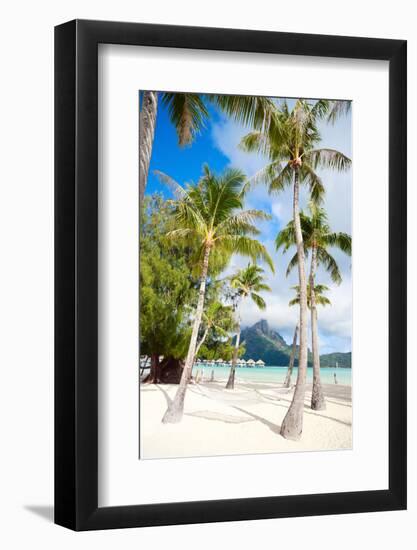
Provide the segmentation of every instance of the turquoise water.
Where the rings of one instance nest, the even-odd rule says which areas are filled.
[[[270,366],[261,368],[236,367],[236,380],[249,381],[283,383],[287,371],[287,367],[279,367]],[[334,374],[336,373],[337,383],[345,385],[351,385],[351,369],[345,368],[323,368],[320,370],[321,382],[327,384],[334,384]],[[230,371],[230,366],[214,365],[195,365],[193,369],[193,375],[196,375],[197,371],[203,370],[203,376],[210,379],[213,370],[215,379],[227,378]],[[312,382],[313,368],[307,368],[307,382]],[[292,377],[292,382],[295,383],[298,371],[298,367],[294,367]]]

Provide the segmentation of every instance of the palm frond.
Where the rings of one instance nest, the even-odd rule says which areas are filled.
[[[322,294],[329,291],[330,289],[328,286],[323,284],[317,283],[314,287],[316,293],[318,294]]]
[[[275,240],[275,244],[277,252],[281,247],[285,253],[289,248],[294,245],[296,241],[294,224],[293,221],[290,221],[285,228],[280,231],[277,236]]]
[[[325,193],[325,189],[322,180],[308,163],[309,162],[304,161],[301,168],[301,181],[309,186],[310,196],[311,200],[316,204],[321,204],[323,201]]]
[[[297,265],[298,267],[298,255],[296,252],[293,257],[291,259],[287,267],[286,273],[286,277],[288,277],[292,271]],[[306,251],[305,252],[306,254]]]
[[[242,171],[234,168],[229,168],[224,171],[223,175],[219,178],[211,174],[204,177],[204,181],[207,192],[208,200],[207,202],[211,205],[209,209],[209,214],[212,219],[212,226],[218,225],[230,216],[230,213],[242,208],[243,204],[243,198],[241,195],[242,186],[246,178]]]
[[[246,210],[233,215],[220,222],[216,230],[216,234],[229,233],[229,232],[243,234],[247,232],[253,235],[260,234],[259,230],[253,225],[256,221],[262,221],[271,219],[271,216],[262,210],[250,209],[251,210]]]
[[[329,299],[324,293],[330,290],[327,286],[320,284],[315,284],[314,287],[314,296],[316,305],[323,305],[321,306],[331,305],[331,301]],[[300,285],[296,285],[291,288],[295,290],[296,296],[289,301],[289,306],[300,305]],[[311,307],[312,297],[311,288],[310,284],[307,284],[307,305],[310,310]]]
[[[351,160],[344,154],[336,150],[328,148],[322,148],[320,149],[313,149],[305,153],[304,157],[305,161],[311,165],[314,170],[318,167],[334,169],[338,171],[347,171],[351,165]]]
[[[261,169],[248,179],[248,189],[251,189],[255,186],[262,184],[268,185],[269,186],[272,181],[279,176],[282,170],[282,163],[279,161],[273,161]]]
[[[347,115],[351,111],[352,101],[348,100],[336,100],[332,101],[330,111],[328,115],[328,121],[334,124],[339,117]]]
[[[318,296],[316,293],[315,297],[316,305],[326,306],[327,305],[331,305],[331,301],[327,297],[323,296]]]
[[[183,200],[187,198],[187,193],[185,189],[177,182],[170,176],[158,170],[154,170],[154,174],[157,176],[160,181],[169,187],[177,199]]]
[[[259,153],[266,156],[271,157],[272,153],[269,137],[266,133],[259,131],[253,131],[244,136],[241,140],[239,144],[239,148],[246,152],[253,153],[251,152]]]
[[[256,290],[259,291],[271,291],[271,290],[270,286],[264,283],[258,283],[256,286]]]
[[[255,264],[248,264],[248,266],[240,270],[230,277],[230,284],[233,289],[237,290],[239,295],[242,297],[246,297],[250,296],[253,301],[260,309],[266,309],[266,304],[264,300],[259,294],[260,292],[267,291],[271,291],[270,287],[264,282],[264,270],[259,266]]]
[[[332,103],[330,100],[320,99],[322,100],[317,100],[313,107],[311,109],[311,115],[313,119],[322,119],[328,114],[332,107]]]
[[[182,238],[186,237],[192,233],[192,230],[189,228],[179,228],[167,232],[166,236],[172,239],[181,238]]]
[[[273,273],[275,272],[274,264],[265,246],[255,239],[245,236],[229,234],[231,235],[221,235],[219,238],[221,245],[227,251],[249,257],[255,262],[261,260],[265,261]]]
[[[212,94],[207,96],[209,100],[219,107],[224,112],[237,122],[245,126],[250,126],[257,129],[264,129],[269,127],[272,116],[276,109],[274,103],[270,98],[259,96],[225,95]]]
[[[323,248],[319,248],[317,251],[317,257],[319,261],[324,267],[326,271],[330,274],[332,281],[339,285],[341,283],[342,279],[339,267],[334,257]]]
[[[162,101],[167,108],[171,120],[175,127],[177,132],[179,145],[182,146],[189,144],[193,141],[197,133],[205,126],[205,122],[209,115],[206,107],[200,95],[191,93],[170,93],[166,92],[162,94]]]
[[[286,187],[292,184],[293,180],[293,170],[290,164],[286,163],[284,166],[269,183],[269,192],[271,193],[275,192],[275,193],[283,191]]]
[[[326,245],[337,248],[346,254],[351,256],[352,250],[352,240],[351,236],[346,233],[340,232],[336,233],[331,233],[326,236]]]
[[[195,231],[198,235],[202,236],[206,232],[207,226],[206,222],[201,213],[195,206],[191,201],[183,201],[185,200],[177,202],[173,215],[178,228],[186,228]]]
[[[253,301],[261,311],[266,309],[266,303],[264,299],[258,294],[252,292],[250,296]]]

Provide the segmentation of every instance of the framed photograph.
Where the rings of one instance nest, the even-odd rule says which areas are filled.
[[[406,509],[406,41],[394,40],[76,20],[55,28],[55,304],[55,523],[76,530],[86,530]]]

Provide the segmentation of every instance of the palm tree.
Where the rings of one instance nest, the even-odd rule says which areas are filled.
[[[190,93],[181,93],[146,91],[142,94],[142,105],[139,117],[139,188],[140,204],[142,203],[147,182],[156,125],[159,99],[167,108],[171,122],[175,127],[178,139],[178,143],[181,147],[192,143],[195,137],[204,127],[209,115],[204,99],[213,104],[238,122],[258,128],[262,126],[269,118],[269,114],[274,106],[270,98],[249,96],[217,95],[218,94],[205,95]]]
[[[283,387],[288,388],[290,388],[291,384],[291,380],[293,368],[294,366],[298,335],[299,327],[298,322],[295,327],[290,357],[289,363],[285,379],[283,385]]]
[[[291,404],[282,423],[280,432],[283,437],[298,440],[302,435],[307,360],[307,283],[305,269],[305,256],[299,210],[299,193],[300,183],[309,186],[311,196],[316,202],[320,201],[324,193],[323,183],[316,172],[318,167],[346,170],[350,165],[350,160],[337,150],[326,148],[317,148],[320,138],[318,122],[327,116],[332,103],[322,99],[313,104],[300,99],[295,102],[294,108],[290,111],[286,102],[272,114],[267,128],[253,131],[243,138],[240,146],[247,151],[258,151],[270,158],[268,165],[252,178],[254,183],[266,183],[269,187],[270,192],[279,192],[291,184],[293,188],[293,217],[297,251],[300,292],[300,310],[299,321],[300,341],[299,366],[296,386]]]
[[[264,259],[273,271],[273,263],[266,249],[255,237],[260,232],[254,225],[254,221],[269,219],[268,215],[258,210],[242,210],[247,187],[244,174],[238,169],[226,169],[221,176],[216,176],[206,165],[203,176],[197,184],[183,188],[168,176],[160,173],[160,178],[172,187],[177,197],[173,202],[173,220],[176,227],[168,233],[168,237],[176,239],[180,238],[187,239],[196,247],[200,277],[199,295],[194,317],[192,332],[185,364],[178,389],[162,420],[165,424],[179,422],[183,414],[185,394],[192,367],[204,307],[206,284],[209,272],[209,262],[211,257],[215,259],[222,256],[227,259],[236,253],[249,257],[253,260]]]
[[[331,305],[331,301],[329,299],[325,294],[327,292],[331,289],[327,286],[322,284],[315,284],[314,289],[315,299],[316,305],[323,305],[321,306]],[[295,297],[289,301],[289,306],[299,305],[300,301],[300,288],[298,284],[292,287],[296,293]],[[311,287],[309,283],[307,286],[307,300],[308,308],[311,309],[312,305],[312,298]]]
[[[225,338],[228,336],[228,332],[234,329],[235,324],[232,317],[232,307],[224,305],[220,301],[216,300],[208,305],[205,311],[203,311],[202,318],[202,325],[205,327],[202,335],[196,346],[193,365],[201,347],[205,341],[210,331],[212,331]]]
[[[272,290],[264,281],[264,270],[258,266],[250,263],[246,268],[239,270],[236,274],[231,277],[231,287],[236,290],[236,299],[235,306],[237,321],[237,332],[231,368],[227,384],[225,389],[234,389],[235,372],[240,340],[240,321],[239,310],[242,300],[250,297],[259,309],[264,310],[266,306],[264,299],[260,296],[259,292]]]
[[[289,388],[291,384],[291,378],[295,360],[297,341],[298,330],[300,330],[297,323],[294,332],[292,347],[289,364],[286,376],[283,387]],[[330,305],[330,301],[324,294],[325,291],[330,290],[324,285],[316,285],[314,289],[315,293],[316,301],[316,305]],[[296,297],[289,302],[289,306],[299,305],[300,301],[299,294],[299,285],[295,285],[297,286],[293,287],[296,291]],[[310,283],[307,286],[307,304],[310,309],[311,306],[311,296]]]
[[[326,405],[320,378],[320,360],[318,340],[317,313],[316,307],[319,303],[319,297],[316,290],[315,279],[318,265],[322,265],[336,284],[340,284],[342,279],[338,265],[335,259],[327,250],[331,247],[336,248],[351,256],[351,236],[342,232],[333,232],[328,223],[327,215],[324,209],[317,206],[314,202],[310,202],[309,207],[311,216],[301,213],[300,217],[304,246],[307,255],[311,250],[311,263],[309,279],[309,286],[311,290],[310,304],[313,360],[313,386],[311,402],[311,408],[317,410],[324,410]],[[295,234],[293,221],[289,223],[278,235],[276,241],[277,249],[283,247],[285,252],[290,246],[295,244]],[[287,276],[299,260],[296,253],[290,261],[287,270]]]

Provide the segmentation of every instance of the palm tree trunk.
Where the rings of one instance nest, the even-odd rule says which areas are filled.
[[[162,423],[177,423],[181,421],[184,409],[184,403],[187,386],[191,375],[197,340],[199,330],[204,306],[206,282],[207,278],[210,251],[210,247],[207,246],[204,253],[204,257],[200,283],[199,295],[192,333],[186,360],[178,389],[174,398],[170,404],[162,419]]]
[[[237,331],[235,347],[233,352],[231,369],[230,370],[229,377],[226,385],[226,389],[234,389],[235,373],[238,353],[240,341],[240,325],[239,323],[238,333]]]
[[[154,383],[155,384],[159,383],[159,354],[152,354],[151,358],[150,379],[150,383]]]
[[[315,282],[315,275],[317,267],[317,249],[313,244],[312,251],[310,277],[310,291],[311,295],[310,299],[312,344],[313,364],[313,384],[311,402],[311,408],[315,410],[326,410],[326,404],[322,388],[320,377],[320,361],[318,340],[317,309],[314,286]]]
[[[140,203],[141,205],[144,197],[152,151],[156,122],[157,112],[158,96],[158,92],[144,91],[142,101],[142,106],[139,117],[139,195]]]
[[[226,389],[234,389],[235,373],[239,347],[240,343],[240,337],[241,331],[240,322],[239,307],[239,303],[237,306],[237,315],[238,327],[236,337],[235,347],[233,352],[231,369],[230,370],[229,377],[226,385]]]
[[[193,364],[194,367],[195,360],[197,356],[201,346],[204,342],[208,334],[209,328],[210,327],[207,327],[202,337],[198,343],[197,343],[193,360],[192,364]],[[187,381],[191,380],[192,374],[192,368],[189,374],[189,380]]]
[[[209,331],[209,327],[207,327],[204,332],[202,337],[196,346],[194,360],[197,356],[199,351],[207,336]]]
[[[296,349],[298,336],[298,332],[299,328],[297,322],[294,332],[292,347],[289,364],[285,380],[283,386],[283,387],[288,388],[291,386],[291,380],[295,359]]]
[[[299,320],[300,340],[299,363],[297,379],[296,385],[292,401],[282,423],[280,432],[283,437],[288,439],[297,440],[302,436],[304,404],[307,368],[307,289],[305,267],[305,257],[299,210],[299,180],[298,165],[294,169],[293,213],[297,251],[300,294],[300,315]]]

